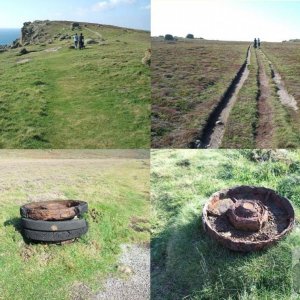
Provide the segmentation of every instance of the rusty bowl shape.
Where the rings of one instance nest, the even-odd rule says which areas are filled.
[[[295,216],[293,207],[288,199],[279,195],[273,190],[264,187],[244,186],[239,186],[222,190],[213,194],[203,208],[202,219],[204,230],[214,239],[224,246],[232,250],[246,252],[262,250],[274,244],[285,235],[292,230],[295,220]]]
[[[64,220],[68,220],[80,215],[87,211],[88,206],[86,202],[77,200],[54,200],[50,201],[35,202],[31,203],[21,206],[20,211],[21,217],[28,218],[36,220],[55,221]]]
[[[236,229],[247,231],[259,231],[265,224],[268,220],[268,211],[264,205],[259,201],[246,200],[242,200],[235,203],[227,210],[227,214],[230,222]]]

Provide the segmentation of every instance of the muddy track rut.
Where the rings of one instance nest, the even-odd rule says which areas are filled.
[[[237,99],[238,94],[244,83],[248,77],[249,73],[248,67],[250,63],[251,51],[251,47],[249,46],[247,51],[247,55],[246,59],[244,63],[240,69],[217,106],[213,111],[209,117],[207,123],[199,140],[197,140],[191,144],[191,148],[219,148],[221,144],[229,114]]]
[[[225,131],[226,126],[230,113],[238,98],[239,92],[248,78],[249,72],[248,66],[252,63],[258,65],[257,82],[258,87],[257,108],[258,121],[255,133],[255,143],[257,148],[270,148],[274,147],[275,123],[275,115],[274,108],[272,104],[272,92],[275,87],[271,85],[274,83],[276,87],[278,100],[284,106],[289,109],[298,110],[297,103],[294,98],[287,91],[284,83],[280,75],[276,70],[271,62],[261,49],[254,49],[250,46],[248,47],[246,60],[240,69],[215,109],[211,113],[205,126],[200,136],[189,145],[190,148],[220,148]],[[255,55],[256,59],[252,62],[250,62],[251,51],[255,51]]]
[[[256,132],[256,148],[272,148],[272,143],[274,132],[274,111],[272,106],[270,102],[270,97],[272,92],[268,75],[267,75],[261,52],[257,49],[256,54],[258,66],[259,95],[258,102],[258,107],[257,105],[259,119],[258,122],[258,126]]]

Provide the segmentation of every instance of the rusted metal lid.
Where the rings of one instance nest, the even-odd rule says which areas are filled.
[[[50,201],[35,202],[31,203],[21,206],[20,211],[21,217],[28,218],[36,220],[66,220],[71,219],[86,212],[88,208],[88,204],[86,202],[77,200],[54,200]]]
[[[275,243],[292,229],[294,224],[294,210],[289,200],[279,195],[274,191],[270,189],[262,187],[244,186],[240,186],[222,190],[213,194],[204,207],[202,216],[203,226],[207,233],[213,238],[229,249],[236,251],[242,251],[246,252],[260,250],[269,246]]]

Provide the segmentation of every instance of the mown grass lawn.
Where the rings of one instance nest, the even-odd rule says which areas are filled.
[[[14,152],[0,153],[0,167],[2,175],[0,181],[0,270],[0,299],[32,300],[45,299],[73,299],[77,297],[87,298],[86,292],[95,293],[101,289],[106,277],[112,274],[116,276],[123,276],[117,269],[117,260],[120,253],[120,245],[126,243],[138,243],[145,244],[149,243],[149,225],[147,217],[149,213],[149,161],[145,152],[133,152],[127,151],[124,155],[115,151],[109,156],[107,151],[98,151],[82,152],[78,151],[24,152],[20,155]],[[27,202],[54,198],[67,199],[79,199],[87,201],[89,205],[89,211],[86,215],[89,225],[89,230],[87,234],[73,243],[64,245],[32,243],[24,240],[20,232],[19,206]]]
[[[293,276],[293,255],[300,252],[300,151],[274,151],[270,156],[268,151],[236,150],[152,150],[151,197],[153,205],[153,232],[151,242],[152,266],[151,283],[152,299],[251,299],[256,300],[291,299],[293,291],[292,283],[299,279]],[[211,194],[221,189],[241,184],[263,186],[274,189],[280,194],[289,198],[293,205],[296,213],[296,226],[290,234],[276,245],[262,252],[245,254],[233,252],[224,248],[206,235],[202,228],[201,219],[201,214],[203,206]]]
[[[37,45],[25,46],[29,54],[18,56],[19,49],[8,51],[0,55],[1,70],[0,75],[0,148],[7,148],[108,148],[147,148],[150,143],[149,137],[150,125],[150,68],[140,63],[146,49],[150,47],[150,36],[148,32],[122,29],[103,26],[99,27],[91,24],[81,30],[86,39],[95,39],[99,44],[86,45],[85,49],[80,51],[68,48],[73,44],[72,40],[53,40],[52,44],[42,43]],[[73,35],[68,25],[61,23],[51,23],[45,30],[51,37],[58,33]]]

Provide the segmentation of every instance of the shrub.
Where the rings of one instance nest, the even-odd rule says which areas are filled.
[[[174,40],[174,39],[173,35],[169,34],[166,34],[165,36],[165,40]]]
[[[187,34],[186,38],[189,39],[194,39],[194,35],[192,34]]]

